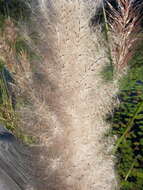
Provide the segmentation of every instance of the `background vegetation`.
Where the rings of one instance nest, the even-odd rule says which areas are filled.
[[[134,190],[138,189],[142,190],[143,188],[143,130],[143,47],[142,42],[139,48],[137,49],[135,54],[130,62],[130,69],[127,74],[120,82],[120,93],[118,96],[120,103],[119,107],[115,108],[113,116],[108,118],[112,124],[112,132],[111,130],[112,135],[117,135],[117,139],[116,144],[114,151],[116,155],[117,160],[115,165],[116,167],[120,182],[120,190]]]
[[[29,0],[23,1],[25,0],[0,0],[0,15],[1,19],[2,19],[6,17],[10,17],[16,20],[16,21],[22,19],[28,19],[30,14],[30,7],[29,9],[28,4]]]
[[[20,128],[20,122],[18,113],[15,111],[15,107],[20,105],[20,100],[17,100],[15,95],[16,95],[12,89],[12,85],[17,85],[14,77],[14,73],[17,72],[17,67],[18,69],[23,62],[24,65],[24,61],[29,63],[28,59],[32,59],[35,55],[31,50],[29,46],[26,43],[23,37],[20,33],[18,29],[17,23],[20,21],[28,22],[27,18],[28,19],[30,15],[30,10],[28,6],[28,1],[14,0],[0,0],[0,123],[10,130],[18,137],[27,143],[32,143],[33,141],[33,137],[23,134]]]
[[[136,190],[138,189],[143,190],[143,148],[142,150],[143,144],[143,52],[142,29],[142,20],[141,22],[142,14],[141,10],[142,2],[140,1],[134,1],[134,3],[128,0],[116,0],[118,6],[112,6],[109,2],[109,11],[107,11],[107,15],[110,21],[106,22],[106,14],[105,17],[105,23],[109,23],[109,29],[106,27],[108,38],[113,39],[113,43],[108,43],[111,49],[111,54],[113,59],[115,76],[118,74],[122,73],[122,70],[126,69],[128,64],[129,69],[126,76],[120,75],[122,76],[119,82],[120,86],[118,97],[120,101],[120,105],[113,110],[113,115],[108,117],[108,119],[112,124],[111,134],[116,136],[116,140],[115,145],[113,149],[113,153],[116,157],[116,161],[115,165],[116,169],[119,179],[119,189],[124,190]],[[109,68],[109,71],[104,73],[107,79],[111,79],[111,73]],[[110,38],[110,30],[112,35]],[[140,39],[140,44],[138,43]]]

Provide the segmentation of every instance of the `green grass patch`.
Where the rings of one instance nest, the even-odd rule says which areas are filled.
[[[119,107],[114,109],[114,113],[113,116],[109,116],[108,119],[112,124],[112,131],[109,133],[118,137],[113,151],[117,158],[117,162],[115,164],[119,179],[120,182],[119,187],[120,190],[137,190],[135,189],[143,190],[143,44],[141,44],[139,48],[138,48],[129,64],[130,68],[127,75],[120,81],[120,92],[118,96],[121,103],[120,103]]]

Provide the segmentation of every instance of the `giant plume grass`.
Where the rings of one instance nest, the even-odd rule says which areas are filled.
[[[64,189],[68,190],[72,189],[81,190],[99,190],[104,189],[109,190],[113,189],[116,185],[112,156],[105,154],[105,145],[109,147],[103,139],[103,135],[109,126],[105,121],[106,114],[112,110],[113,102],[112,98],[116,93],[117,89],[114,81],[106,84],[102,80],[100,74],[107,61],[106,50],[102,45],[102,38],[100,26],[96,26],[96,30],[93,34],[89,26],[89,22],[91,18],[103,1],[88,1],[78,0],[70,1],[62,0],[58,1],[44,0],[42,2],[38,0],[36,4],[34,1],[31,6],[34,17],[33,21],[35,25],[30,30],[34,28],[39,35],[39,40],[37,44],[37,48],[43,59],[42,62],[30,62],[25,51],[20,51],[13,64],[9,69],[14,70],[13,74],[17,85],[28,103],[17,110],[21,114],[21,118],[24,130],[29,132],[39,138],[39,148],[36,153],[35,158],[35,165],[40,182],[38,188],[46,190],[49,189],[63,190]],[[110,46],[110,51],[114,64],[115,70],[120,71],[127,63],[130,57],[131,47],[135,45],[137,36],[138,26],[139,20],[132,9],[135,9],[129,1],[119,0],[119,9],[117,10],[109,4],[110,10],[109,15],[110,19],[109,23],[108,42],[111,38],[110,33],[114,38]],[[12,53],[15,59],[15,50],[12,48]],[[31,64],[36,64],[33,72]]]
[[[39,0],[36,5],[33,0],[32,8],[34,27],[29,30],[35,29],[39,36],[37,44],[37,48],[42,58],[42,63],[36,63],[35,71],[30,72],[32,77],[31,83],[27,80],[29,86],[21,85],[22,91],[27,92],[27,97],[30,104],[22,107],[18,110],[21,115],[24,130],[29,132],[38,137],[39,141],[39,149],[35,157],[35,164],[37,168],[37,175],[40,176],[38,189],[45,189],[68,190],[72,189],[83,190],[105,189],[110,190],[116,186],[116,182],[113,165],[112,156],[107,154],[105,146],[106,142],[102,139],[105,132],[109,126],[104,119],[107,112],[110,111],[113,103],[112,98],[117,89],[115,83],[102,84],[102,80],[100,73],[108,60],[105,54],[105,50],[102,45],[101,28],[99,24],[93,32],[89,26],[90,20],[95,13],[98,7],[101,7],[101,1],[87,1],[79,0],[69,1],[63,0],[59,1],[43,0],[42,2]],[[21,72],[22,77],[24,79],[25,73]]]

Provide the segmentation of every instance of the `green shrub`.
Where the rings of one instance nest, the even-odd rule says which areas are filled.
[[[117,143],[116,141],[114,152],[116,152],[117,161],[116,166],[117,171],[120,181],[120,190],[143,190],[143,132],[143,45],[141,45],[135,54],[130,64],[130,69],[128,73],[120,82],[120,90],[119,98],[121,102],[119,107],[114,110],[114,114],[112,118],[110,116],[109,119],[113,125],[112,130],[112,134],[118,136]]]

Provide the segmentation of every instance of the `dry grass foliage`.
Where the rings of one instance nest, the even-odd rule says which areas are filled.
[[[127,66],[128,63],[134,52],[137,43],[140,38],[141,27],[141,23],[142,15],[141,11],[143,8],[143,4],[142,2],[138,3],[133,2],[135,1],[127,0],[116,0],[117,4],[117,8],[113,7],[110,3],[107,2],[108,6],[109,6],[109,10],[107,14],[109,15],[109,24],[110,28],[111,36],[110,40],[112,41],[113,39],[112,48],[112,53],[114,61],[115,67],[120,73],[122,69]]]
[[[24,50],[21,50],[18,55],[18,62],[19,63],[15,64],[15,71],[14,76],[16,83],[21,88],[19,89],[23,89],[23,92],[27,91],[26,92],[27,95],[29,91],[30,91],[32,83],[32,75],[31,68],[30,64],[29,57],[28,53]]]
[[[0,32],[0,62],[1,66],[0,77],[0,86],[2,93],[2,104],[0,108],[0,119],[3,124],[4,124],[17,135],[21,135],[20,129],[20,125],[21,121],[19,120],[19,116],[14,109],[16,102],[15,98],[18,97],[25,99],[28,97],[30,98],[32,94],[31,92],[32,84],[32,72],[30,66],[29,54],[26,50],[22,50],[22,48],[18,53],[16,50],[16,43],[19,35],[19,31],[14,22],[10,19],[6,19],[4,25],[4,26]],[[11,82],[10,80],[8,85],[7,82],[9,81],[6,81],[4,71],[3,72],[4,66],[9,71],[13,79]]]
[[[27,91],[29,88],[31,84],[30,79],[31,81],[31,76],[32,74],[30,66],[29,56],[27,51],[22,49],[17,53],[16,50],[15,45],[17,41],[17,39],[19,35],[19,31],[14,22],[10,19],[6,19],[5,22],[4,27],[0,34],[0,57],[2,62],[6,64],[5,65],[12,75],[15,85],[16,86],[25,91]]]
[[[0,110],[0,121],[8,128],[12,131],[14,131],[16,126],[17,126],[17,118],[15,113],[13,109],[12,100],[9,91],[4,70],[4,63],[7,63],[7,66],[12,72],[13,66],[12,62],[13,63],[15,64],[15,59],[14,54],[12,49],[12,45],[15,41],[17,37],[17,30],[13,23],[10,19],[6,19],[8,20],[5,20],[5,24],[3,29],[0,33],[0,90],[1,94],[0,97],[1,101]]]

